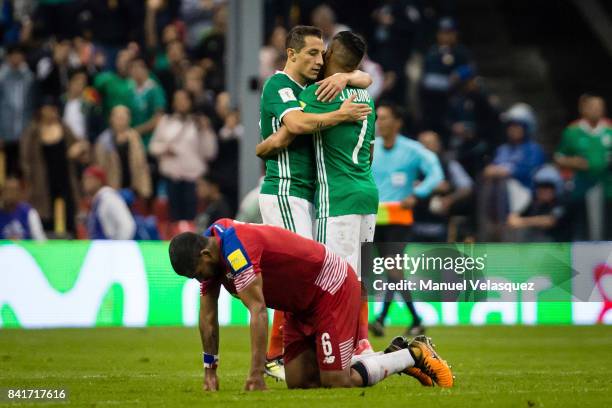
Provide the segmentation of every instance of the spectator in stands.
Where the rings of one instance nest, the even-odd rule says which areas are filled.
[[[443,146],[439,135],[431,131],[425,131],[418,135],[418,141],[437,156],[444,174],[444,179],[434,190],[432,195],[426,199],[419,202],[415,209],[415,222],[413,226],[414,241],[446,242],[449,234],[448,227],[450,217],[459,215],[466,216],[471,215],[473,184],[473,180],[457,161],[447,159],[443,153]]]
[[[180,39],[179,30],[178,26],[182,27],[181,23],[176,21],[172,22],[175,17],[176,7],[169,3],[163,0],[146,0],[145,24],[145,43],[147,54],[152,58],[154,70],[159,70],[167,68],[168,64],[166,52],[166,45],[171,42]],[[161,31],[161,43],[159,39],[158,31]],[[160,26],[164,28],[158,30]]]
[[[433,46],[426,55],[421,90],[421,109],[423,113],[423,126],[444,135],[444,116],[447,110],[447,102],[452,88],[458,79],[459,71],[467,68],[471,61],[467,50],[459,43],[456,24],[452,18],[446,17],[439,21],[437,36],[437,44]]]
[[[96,75],[94,79],[94,87],[100,94],[102,98],[103,113],[105,120],[107,120],[113,107],[119,105],[123,105],[131,108],[133,100],[133,93],[131,81],[129,74],[130,61],[134,58],[134,50],[126,48],[117,53],[116,66],[116,72],[108,71],[102,72]]]
[[[401,0],[397,1],[385,1],[372,15],[375,23],[373,40],[371,44],[372,58],[382,65],[389,84],[389,91],[385,93],[385,98],[399,104],[405,104],[406,81],[405,67],[414,47],[415,39],[421,23],[421,13],[419,1],[411,0]]]
[[[150,153],[159,158],[161,175],[167,179],[167,187],[171,218],[175,221],[185,220],[193,221],[196,215],[197,201],[195,187],[195,181],[207,172],[208,162],[217,155],[217,144],[215,134],[204,118],[193,115],[191,98],[188,92],[184,90],[177,90],[173,97],[173,114],[164,115],[157,126],[150,144]]]
[[[197,198],[204,206],[204,210],[197,215],[195,222],[197,231],[201,233],[205,231],[212,223],[221,218],[232,218],[234,214],[227,201],[221,191],[219,183],[213,178],[209,177],[202,177],[197,180],[196,184]]]
[[[328,45],[331,40],[338,32],[351,30],[348,26],[336,23],[336,14],[330,6],[326,4],[321,4],[312,11],[311,17],[312,25],[313,25],[321,29],[323,34],[323,40],[326,46]]]
[[[473,126],[476,140],[480,140],[487,144],[490,150],[502,143],[503,134],[500,121],[500,114],[497,104],[497,97],[488,94],[483,87],[481,78],[476,75],[476,71],[471,66],[467,66],[458,73],[458,85],[450,95],[449,104],[445,125],[450,131],[451,136],[456,136],[462,129],[452,128],[466,122]],[[457,147],[462,139],[455,140],[451,137],[450,141],[445,140],[445,146]]]
[[[21,140],[20,153],[21,165],[25,181],[30,193],[30,201],[40,214],[46,230],[58,229],[62,232],[64,221],[66,232],[75,233],[75,215],[79,194],[77,170],[77,163],[86,161],[88,157],[89,143],[83,140],[78,140],[67,126],[61,122],[58,109],[57,100],[47,96],[42,102],[41,107],[34,120],[26,130]]]
[[[545,154],[541,146],[532,139],[535,137],[536,123],[532,108],[525,104],[516,104],[503,115],[506,123],[506,132],[507,142],[497,148],[493,162],[485,168],[484,175],[488,180],[512,178],[517,180],[524,186],[530,188],[532,184],[532,178],[535,171],[545,163]]]
[[[30,0],[20,0],[22,1],[2,2],[2,7],[0,11],[0,45],[4,46],[21,42],[25,43],[30,39],[32,31],[32,22],[31,17],[33,10],[37,5],[34,1]]]
[[[141,136],[143,144],[147,148],[154,129],[165,110],[166,106],[166,100],[163,89],[155,80],[150,77],[150,73],[145,60],[141,57],[137,57],[131,60],[130,67],[130,76],[132,80],[133,96],[131,115],[132,125],[134,129]]]
[[[134,129],[130,128],[130,112],[127,107],[120,105],[113,108],[110,118],[110,127],[103,132],[98,138],[94,150],[94,163],[101,167],[105,172],[108,185],[116,190],[129,189],[136,193],[140,198],[150,198],[152,191],[151,180],[144,147],[139,134]]]
[[[259,73],[261,83],[274,74],[277,70],[282,70],[284,64],[280,64],[286,57],[285,41],[286,39],[287,31],[284,27],[279,25],[274,28],[270,37],[267,45],[261,48],[259,55],[260,68]],[[279,64],[281,68],[279,69]]]
[[[103,69],[106,63],[106,58],[101,49],[96,49],[96,48],[90,39],[79,36],[73,38],[74,57],[79,61],[76,65],[87,72],[88,79],[92,78],[95,74]]]
[[[114,189],[106,185],[106,175],[103,169],[97,166],[89,166],[84,170],[82,183],[84,193],[91,198],[91,207],[87,219],[88,235],[90,239],[109,240],[126,240],[133,239],[136,230],[136,226],[132,215],[121,195]]]
[[[206,87],[212,89],[216,92],[221,92],[225,86],[225,48],[227,28],[228,11],[226,5],[221,5],[215,9],[212,27],[201,40],[194,53],[196,58],[202,60],[202,64],[206,71]]]
[[[22,48],[18,46],[11,46],[7,48],[5,61],[0,68],[0,151],[4,151],[6,159],[6,173],[16,175],[19,171],[19,139],[30,120],[33,112],[34,86],[34,77],[25,61],[25,54]]]
[[[535,173],[545,162],[545,154],[541,146],[533,140],[536,127],[535,115],[528,105],[521,103],[513,106],[503,115],[505,121],[507,142],[497,148],[493,162],[483,170],[484,183],[482,183],[480,205],[483,210],[479,211],[481,232],[487,240],[498,240],[503,238],[505,222],[510,212],[521,212],[530,200],[533,177]]]
[[[219,7],[225,3],[225,0],[182,0],[180,8],[180,15],[186,26],[186,45],[191,49],[195,48],[213,27],[213,21],[215,13]]]
[[[38,88],[41,95],[46,96],[46,95],[57,96],[61,95],[68,89],[69,76],[72,70],[78,68],[79,61],[71,60],[72,46],[71,41],[64,39],[52,43],[52,51],[50,56],[44,57],[38,61],[36,75],[38,82]]]
[[[0,239],[20,240],[21,239],[46,240],[46,236],[44,232],[39,214],[32,206],[23,200],[23,189],[20,180],[11,176],[5,180],[5,184],[0,189]]]
[[[176,40],[169,42],[166,46],[166,52],[168,63],[166,67],[156,70],[155,74],[159,80],[165,94],[169,99],[182,85],[182,79],[189,64],[186,55],[184,45],[180,40]]]
[[[598,95],[586,94],[580,97],[579,104],[580,119],[570,124],[565,130],[555,155],[555,162],[563,168],[573,171],[573,188],[571,192],[570,209],[573,222],[573,238],[577,240],[594,239],[612,239],[612,171],[612,124],[605,116],[606,107],[604,99]],[[587,213],[593,221],[587,222]],[[601,226],[606,226],[604,231],[599,230]],[[599,195],[598,189],[604,190]]]
[[[99,96],[96,91],[92,88],[87,87],[88,78],[86,72],[82,69],[73,72],[70,77],[67,91],[62,97],[63,112],[62,117],[64,122],[74,134],[77,139],[86,140],[93,142],[99,131],[103,121],[101,109],[99,102]]]
[[[520,213],[513,212],[508,215],[507,224],[514,234],[513,241],[534,242],[560,242],[568,239],[566,224],[566,209],[560,196],[561,190],[561,178],[556,170],[552,166],[541,169],[534,177],[534,198],[528,207]]]
[[[427,198],[443,180],[443,173],[436,155],[426,149],[423,145],[400,134],[402,126],[402,114],[395,105],[380,104],[377,109],[377,137],[374,143],[374,159],[372,165],[372,174],[379,190],[379,207],[374,242],[386,244],[379,247],[381,256],[393,256],[403,250],[403,246],[393,245],[389,243],[399,243],[411,240],[411,229],[414,219],[413,210],[419,201]],[[376,336],[384,336],[384,322],[390,307],[395,291],[387,291],[382,312],[369,327]],[[402,290],[402,295],[412,316],[412,325],[407,331],[412,335],[421,334],[424,329],[408,292]],[[396,282],[403,279],[403,270],[393,270],[388,273],[389,281]],[[425,178],[415,187],[415,182],[421,173]]]
[[[204,88],[204,83],[205,71],[200,65],[193,65],[186,70],[184,77],[184,88],[190,93],[194,103],[194,112],[200,114],[211,115],[214,109],[215,96],[213,91]]]
[[[216,111],[217,114],[216,119],[222,124],[218,131],[218,153],[216,158],[211,164],[211,169],[210,174],[220,183],[221,191],[228,201],[233,212],[237,211],[238,201],[238,160],[239,144],[244,132],[244,128],[240,121],[240,116],[239,112],[231,109],[229,93],[223,92],[217,96]]]
[[[215,101],[214,111],[211,117],[212,124],[215,130],[218,131],[225,125],[226,119],[232,111],[231,104],[231,97],[229,92],[225,91],[217,94]]]
[[[463,166],[466,171],[473,179],[479,177],[486,164],[488,153],[491,149],[490,144],[478,136],[475,123],[470,121],[463,122],[455,122],[451,128],[451,141],[449,151],[449,155],[455,159]]]

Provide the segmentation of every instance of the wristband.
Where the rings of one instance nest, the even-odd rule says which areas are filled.
[[[208,354],[204,352],[203,355],[203,362],[204,368],[217,368],[219,359],[218,355]]]

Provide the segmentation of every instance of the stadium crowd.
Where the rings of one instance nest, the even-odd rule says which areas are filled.
[[[202,230],[217,218],[234,217],[247,221],[258,221],[256,192],[238,198],[238,145],[245,130],[225,88],[228,6],[225,0],[17,0],[0,2],[0,30],[2,49],[0,76],[0,239],[60,237],[126,239],[165,239],[182,230]],[[467,47],[462,44],[450,4],[416,0],[380,1],[366,18],[369,52],[361,67],[374,78],[369,91],[377,100],[378,136],[385,139],[385,147],[391,148],[397,138],[413,138],[438,157],[444,179],[429,193],[404,203],[414,211],[413,239],[422,241],[473,240],[498,241],[551,241],[612,239],[612,152],[612,124],[606,120],[604,99],[587,93],[578,100],[580,117],[559,136],[556,151],[547,153],[539,143],[537,115],[525,100],[503,108],[494,95],[489,94]],[[260,82],[284,66],[286,29],[298,23],[321,27],[326,42],[337,32],[353,28],[337,22],[333,8],[319,1],[266,0],[265,21],[266,44],[260,51]],[[415,184],[423,181],[425,174],[415,174]],[[342,17],[359,12],[347,8]]]

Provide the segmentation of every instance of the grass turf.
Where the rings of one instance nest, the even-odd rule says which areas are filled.
[[[202,372],[198,331],[194,328],[158,328],[136,329],[112,328],[47,330],[0,330],[0,387],[33,388],[63,387],[70,390],[68,405],[81,406],[254,406],[328,407],[357,406],[382,407],[479,406],[548,407],[572,406],[589,407],[610,406],[612,386],[612,327],[601,326],[591,327],[552,326],[534,327],[441,327],[428,330],[441,355],[452,364],[456,377],[456,386],[452,389],[424,388],[409,376],[394,376],[371,388],[350,389],[286,390],[283,384],[268,379],[269,392],[247,393],[242,391],[249,363],[249,328],[239,327],[223,328],[221,332],[220,393],[204,393],[201,389]],[[390,330],[387,338],[373,340],[374,348],[383,349],[397,329]],[[38,402],[29,405],[38,407],[53,404]],[[29,404],[12,402],[8,406],[24,406]]]

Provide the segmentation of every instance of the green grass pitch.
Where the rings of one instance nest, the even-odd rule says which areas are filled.
[[[269,392],[247,393],[242,391],[249,363],[249,330],[244,327],[223,328],[221,332],[220,393],[204,393],[201,388],[202,371],[199,338],[197,328],[158,328],[136,329],[111,328],[47,330],[0,330],[0,387],[35,388],[63,387],[70,389],[69,401],[63,405],[91,407],[98,406],[129,407],[209,406],[239,407],[243,406],[292,407],[450,407],[610,407],[612,402],[612,326],[574,327],[569,326],[511,327],[439,327],[428,330],[441,355],[452,364],[457,379],[454,389],[424,388],[409,376],[394,376],[371,388],[348,389],[286,390],[283,384],[268,379]],[[387,338],[373,340],[374,347],[381,350],[398,329],[390,330]],[[41,407],[52,403],[36,402],[29,406]],[[10,407],[29,405],[15,402],[5,404]]]

